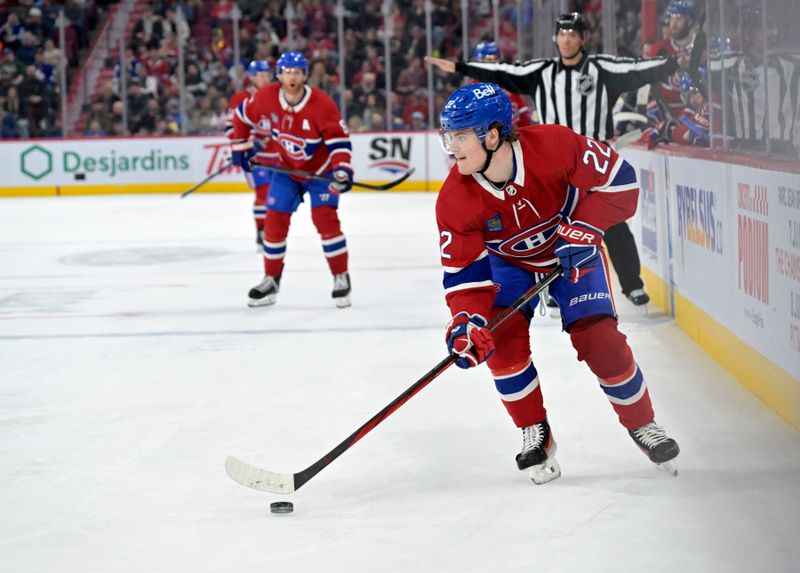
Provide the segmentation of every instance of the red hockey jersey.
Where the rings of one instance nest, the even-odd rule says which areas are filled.
[[[233,139],[241,141],[247,139],[254,130],[269,131],[276,142],[281,164],[288,168],[319,174],[342,166],[351,171],[351,143],[344,123],[334,102],[324,91],[304,85],[304,95],[297,105],[289,105],[279,84],[273,83],[263,87],[251,98],[243,103],[234,117]]]
[[[269,126],[256,124],[251,130],[250,135],[257,149],[255,160],[258,163],[266,165],[274,165],[279,162],[279,157],[277,145],[274,141]],[[225,133],[232,141],[234,138],[234,118],[245,102],[251,98],[253,94],[246,90],[242,90],[234,94],[230,100],[228,114],[225,125]]]
[[[488,316],[495,294],[488,254],[492,254],[515,266],[534,272],[548,272],[558,262],[554,252],[557,225],[566,221],[580,221],[602,230],[627,219],[635,213],[639,189],[634,168],[608,146],[582,136],[563,126],[544,125],[524,127],[520,131],[520,139],[512,144],[515,172],[501,190],[479,174],[463,176],[453,167],[438,196],[436,210],[441,242],[441,262],[444,268],[445,296],[453,314],[462,311]]]
[[[677,59],[679,66],[675,71],[658,83],[658,93],[674,118],[681,115],[686,105],[681,96],[680,81],[690,61],[692,48],[694,44],[694,39],[683,47],[679,47],[667,37],[655,43],[650,46],[645,56],[651,58],[662,56],[672,56]]]

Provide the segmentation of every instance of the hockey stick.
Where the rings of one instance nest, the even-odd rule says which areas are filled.
[[[225,165],[215,172],[211,174],[203,180],[181,194],[181,198],[185,198],[187,196],[191,194],[214,178],[222,173],[231,167],[232,163],[228,162]]]
[[[261,491],[287,494],[296,491],[346,451],[458,360],[459,355],[451,354],[440,362],[410,387],[319,460],[307,468],[297,473],[278,473],[258,468],[231,456],[226,459],[225,468],[228,475],[235,481],[242,485]],[[560,265],[529,289],[487,326],[493,332],[509,318],[524,306],[562,273],[562,269]]]
[[[610,143],[610,146],[616,151],[618,151],[640,139],[643,133],[642,129],[637,128],[619,136]]]
[[[644,124],[648,124],[650,120],[647,116],[639,113],[633,112],[618,112],[613,115],[614,124],[625,122],[635,122]]]
[[[262,165],[251,161],[251,167],[256,168],[264,168],[275,172],[328,182],[329,183],[339,183],[341,182],[332,177],[312,173],[300,170],[271,165]],[[415,172],[415,168],[412,167],[400,177],[393,181],[383,184],[375,185],[361,182],[353,181],[352,186],[373,190],[382,191],[390,190],[406,180]]]

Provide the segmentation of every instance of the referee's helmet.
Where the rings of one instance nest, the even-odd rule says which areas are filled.
[[[447,100],[440,114],[441,133],[466,129],[473,129],[482,142],[491,128],[497,124],[501,138],[512,134],[512,118],[513,114],[510,99],[503,89],[493,83],[478,83],[465,85],[454,92]]]
[[[555,23],[555,32],[557,35],[560,30],[573,30],[578,31],[584,36],[588,31],[588,27],[582,14],[578,12],[570,12],[572,13],[561,14],[557,19]]]

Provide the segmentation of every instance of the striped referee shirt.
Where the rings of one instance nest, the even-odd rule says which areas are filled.
[[[564,125],[583,135],[599,141],[606,141],[615,136],[612,113],[614,105],[622,93],[635,90],[644,85],[657,82],[674,71],[678,65],[673,58],[633,59],[600,54],[584,55],[579,63],[571,66],[562,65],[560,58],[536,59],[513,64],[497,63],[456,62],[456,72],[482,81],[495,83],[509,91],[527,94],[532,97],[542,123]]]
[[[718,72],[723,66],[726,71],[728,91],[726,106],[733,137],[743,144],[761,144],[765,143],[767,124],[769,127],[769,136],[772,141],[785,143],[787,148],[791,146],[800,110],[800,56],[783,53],[773,53],[768,55],[768,68],[765,78],[763,61],[755,61],[740,54],[725,54],[723,59],[710,61],[711,72]]]

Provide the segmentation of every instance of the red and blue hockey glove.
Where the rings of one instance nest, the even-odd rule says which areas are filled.
[[[336,182],[329,185],[329,191],[332,193],[344,193],[348,191],[352,188],[353,180],[353,173],[350,169],[340,166],[332,170],[332,175]]]
[[[256,151],[252,141],[246,140],[233,140],[231,143],[231,156],[232,164],[241,168],[246,172],[252,172],[252,168],[249,161],[256,156]]]
[[[575,283],[584,275],[592,270],[597,265],[600,258],[600,247],[604,233],[589,225],[577,221],[570,224],[561,223],[557,229],[558,236],[555,245],[555,253],[563,269],[563,276],[569,279],[571,283]]]
[[[491,332],[486,328],[487,322],[481,315],[475,314],[471,315],[465,312],[459,312],[449,322],[446,333],[447,346],[450,353],[461,356],[456,362],[457,366],[464,369],[476,366],[486,360],[493,354],[495,347]]]

